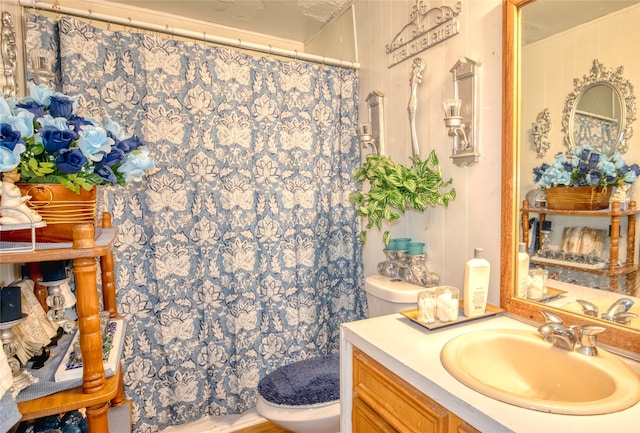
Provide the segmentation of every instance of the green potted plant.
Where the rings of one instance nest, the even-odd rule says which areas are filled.
[[[353,175],[355,180],[361,184],[368,180],[370,187],[368,192],[358,191],[350,194],[350,202],[356,206],[357,214],[367,219],[365,229],[360,232],[360,240],[363,245],[366,240],[367,231],[375,226],[381,231],[383,221],[390,223],[398,219],[407,209],[411,209],[422,212],[429,206],[441,205],[447,208],[449,201],[456,199],[455,189],[452,185],[452,179],[444,180],[439,165],[439,161],[436,153],[433,149],[426,160],[421,160],[417,155],[411,158],[412,166],[406,166],[394,162],[390,157],[384,155],[368,154],[362,166],[354,170]],[[384,231],[383,236],[384,245],[387,245],[390,235],[389,231]]]

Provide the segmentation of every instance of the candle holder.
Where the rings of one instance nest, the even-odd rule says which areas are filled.
[[[32,376],[30,372],[21,368],[20,362],[14,357],[17,352],[18,344],[12,329],[26,320],[27,314],[23,313],[21,318],[6,322],[0,322],[0,340],[2,343],[3,349],[8,361],[13,377],[12,393],[14,398],[18,395],[21,390],[38,381],[38,379]]]
[[[39,284],[47,288],[49,295],[46,299],[46,302],[49,308],[47,315],[49,319],[58,324],[63,329],[65,333],[72,333],[76,327],[76,323],[72,320],[65,317],[65,307],[66,299],[61,289],[61,285],[69,281],[69,278],[65,278],[57,281],[39,281]]]

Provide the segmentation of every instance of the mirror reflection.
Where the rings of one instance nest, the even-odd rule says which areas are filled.
[[[615,150],[620,140],[623,117],[621,111],[621,100],[617,88],[606,82],[596,82],[585,89],[579,94],[572,109],[569,113],[569,130],[567,134],[571,147],[576,147],[588,145],[593,146],[604,153],[608,153],[610,149]]]
[[[546,201],[552,197],[534,181],[533,169],[545,164],[552,165],[558,153],[572,155],[571,149],[590,150],[589,155],[599,154],[601,159],[623,160],[628,166],[640,163],[640,142],[632,135],[636,109],[634,88],[640,88],[640,60],[630,55],[627,48],[630,35],[640,36],[640,1],[617,2],[601,1],[575,2],[538,0],[522,7],[521,22],[523,30],[521,45],[520,129],[519,198],[519,242],[525,242],[520,248],[527,254],[528,267],[520,266],[514,296],[609,322],[640,329],[640,301],[638,267],[639,237],[636,228],[639,213],[635,204],[640,199],[639,184],[624,181],[607,188],[604,208],[554,207]],[[537,118],[542,111],[548,111],[548,150],[541,152],[534,142]],[[598,11],[585,22],[575,22],[577,7]],[[587,163],[597,164],[592,155]],[[560,198],[565,203],[573,198]]]

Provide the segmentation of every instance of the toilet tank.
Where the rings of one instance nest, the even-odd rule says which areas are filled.
[[[365,278],[365,288],[368,306],[368,317],[374,317],[407,311],[416,309],[417,305],[418,293],[425,290],[425,287],[419,286],[403,281],[393,281],[389,278],[381,275],[374,275]]]

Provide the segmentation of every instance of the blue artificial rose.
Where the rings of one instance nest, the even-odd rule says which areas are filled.
[[[116,146],[120,149],[125,153],[129,153],[134,151],[143,145],[143,144],[139,137],[134,135],[117,142]]]
[[[107,118],[103,126],[107,131],[112,138],[116,141],[123,140],[126,136],[126,132],[122,126],[118,123],[109,118]]]
[[[74,174],[79,172],[85,165],[88,161],[87,159],[79,149],[67,149],[65,148],[60,150],[59,154],[56,158],[55,163],[59,171],[66,174]]]
[[[45,151],[51,154],[58,152],[63,149],[68,149],[72,143],[79,135],[74,131],[69,129],[65,130],[59,130],[49,126],[44,128],[40,131],[43,141],[45,147]]]
[[[16,107],[29,111],[34,114],[34,118],[39,118],[45,116],[45,106],[42,105],[34,101],[25,102],[16,104]]]
[[[50,98],[55,92],[50,88],[48,86],[39,84],[40,85],[34,85],[30,87],[30,98],[37,103],[46,107],[50,106],[51,102]]]
[[[104,165],[105,166],[96,167],[95,173],[100,176],[100,178],[107,182],[113,184],[111,185],[116,185],[117,183],[117,178],[112,169],[110,166]]]
[[[67,122],[67,124],[71,127],[77,132],[81,131],[82,127],[87,125],[92,126],[98,126],[95,121],[93,121],[90,119],[73,115]]]
[[[101,127],[87,125],[82,127],[82,129],[79,134],[78,146],[85,156],[88,159],[92,161],[100,161],[104,155],[109,153],[114,142],[112,138],[108,137],[106,130]]]
[[[117,170],[122,173],[124,178],[127,183],[131,181],[141,181],[145,171],[156,167],[154,161],[149,155],[149,149],[142,147],[127,155],[125,161]]]
[[[596,169],[592,169],[594,170],[590,170],[588,174],[585,179],[584,179],[587,185],[591,186],[595,186],[599,185],[601,180],[603,176],[601,172]]]
[[[18,109],[15,116],[0,116],[0,123],[6,123],[11,125],[13,129],[18,131],[24,139],[31,138],[34,134],[33,113],[23,109]]]
[[[107,166],[112,167],[117,164],[121,163],[125,161],[125,153],[120,149],[116,147],[112,147],[111,152],[103,157],[102,160],[96,163],[96,167]]]
[[[637,177],[637,173],[632,170],[629,171],[624,174],[624,175],[623,179],[625,183],[633,183],[636,181]]]
[[[53,117],[62,117],[68,119],[75,113],[74,106],[78,98],[74,98],[58,93],[56,93],[50,96],[51,103],[50,108],[50,115]]]
[[[67,119],[60,117],[55,118],[48,114],[47,114],[41,118],[37,119],[37,121],[41,126],[43,128],[48,127],[52,127],[59,130],[65,130],[69,129],[69,127]]]
[[[616,172],[616,167],[613,162],[612,162],[608,160],[601,160],[601,161],[598,167],[603,173],[606,176],[615,176]]]
[[[0,145],[0,172],[7,172],[12,170],[16,168],[20,163],[20,159],[22,154],[26,149],[25,145],[19,142],[11,149],[4,146]]]
[[[587,146],[581,146],[577,148],[574,148],[573,153],[581,159],[587,161],[592,150]]]
[[[614,164],[617,169],[621,169],[626,166],[626,163],[619,152],[615,152],[612,156],[610,161]]]
[[[11,150],[12,152],[18,142],[24,144],[20,132],[13,129],[10,124],[2,123],[0,126],[0,145]]]

